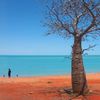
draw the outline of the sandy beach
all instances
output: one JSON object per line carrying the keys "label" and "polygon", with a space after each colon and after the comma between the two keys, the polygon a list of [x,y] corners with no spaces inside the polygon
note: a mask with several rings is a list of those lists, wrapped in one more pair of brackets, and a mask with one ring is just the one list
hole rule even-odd
{"label": "sandy beach", "polygon": [[[71,86],[71,79],[70,75],[65,76],[66,75],[61,76],[48,76],[34,77],[30,77],[14,78],[2,78],[1,76],[0,81],[0,100],[70,100],[68,99],[72,98],[72,96],[64,92],[64,89],[72,87]],[[89,87],[91,93],[84,97],[80,96],[81,97],[77,97],[71,100],[100,100],[100,73],[95,73],[93,74],[87,74],[87,78]]]}

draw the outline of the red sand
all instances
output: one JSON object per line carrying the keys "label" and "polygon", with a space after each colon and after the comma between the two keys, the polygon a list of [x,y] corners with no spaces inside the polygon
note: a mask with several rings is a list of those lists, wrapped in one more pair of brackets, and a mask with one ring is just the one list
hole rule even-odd
{"label": "red sand", "polygon": [[[70,76],[49,76],[45,77],[37,77],[21,78],[0,78],[0,100],[68,100],[72,97],[66,93],[65,93],[62,91],[66,88],[70,88],[71,86],[71,81]],[[88,74],[87,77],[89,87],[91,94],[87,95],[86,97],[82,97],[82,96],[72,99],[73,100],[100,100],[100,73],[96,73],[98,74]]]}

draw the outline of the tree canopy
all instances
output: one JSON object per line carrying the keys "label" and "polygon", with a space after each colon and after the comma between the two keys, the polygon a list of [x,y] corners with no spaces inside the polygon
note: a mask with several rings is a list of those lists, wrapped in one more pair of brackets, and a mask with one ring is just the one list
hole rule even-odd
{"label": "tree canopy", "polygon": [[100,36],[100,0],[51,0],[50,4],[48,5],[47,6],[47,7],[46,23],[45,24],[47,25],[50,30],[49,29],[49,34],[52,33],[56,33],[63,36],[68,37],[75,36],[73,37],[78,36],[79,36],[83,38],[87,37],[89,36],[94,38],[98,36]]}

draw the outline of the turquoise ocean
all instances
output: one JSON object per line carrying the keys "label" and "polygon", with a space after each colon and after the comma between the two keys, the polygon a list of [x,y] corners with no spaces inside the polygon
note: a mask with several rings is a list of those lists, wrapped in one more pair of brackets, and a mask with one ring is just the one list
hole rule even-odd
{"label": "turquoise ocean", "polygon": [[[0,76],[4,76],[3,75],[7,76],[8,70],[8,68],[10,68],[12,72],[12,76],[15,77],[16,77],[17,74],[22,77],[27,76],[40,76],[57,75],[65,75],[70,73],[71,71],[71,58],[68,56],[62,56],[64,55],[60,56],[30,56],[26,55],[28,56],[23,55],[25,56],[19,55],[16,56],[12,55],[1,55],[0,58]],[[92,56],[85,56],[83,57],[84,61],[84,63],[85,69],[87,73],[93,73],[100,72],[100,56],[98,55],[94,55]]]}

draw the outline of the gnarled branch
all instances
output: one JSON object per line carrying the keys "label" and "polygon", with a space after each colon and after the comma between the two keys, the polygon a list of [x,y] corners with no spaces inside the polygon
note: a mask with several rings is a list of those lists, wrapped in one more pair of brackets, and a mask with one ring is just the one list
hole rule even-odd
{"label": "gnarled branch", "polygon": [[87,34],[88,31],[95,25],[96,17],[93,13],[89,8],[86,2],[83,0],[84,6],[90,14],[93,19],[91,23],[85,30],[81,35],[82,38],[85,34]]}
{"label": "gnarled branch", "polygon": [[90,50],[90,49],[95,47],[97,45],[89,45],[89,47],[85,49],[82,50],[82,54],[86,51]]}

